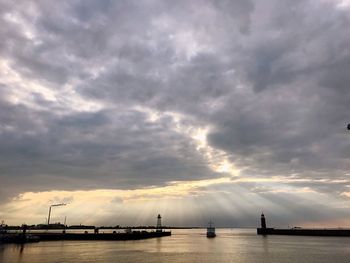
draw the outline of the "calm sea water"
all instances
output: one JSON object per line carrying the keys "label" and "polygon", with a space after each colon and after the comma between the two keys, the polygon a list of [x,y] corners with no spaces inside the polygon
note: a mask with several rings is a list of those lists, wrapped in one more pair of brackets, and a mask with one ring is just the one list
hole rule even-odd
{"label": "calm sea water", "polygon": [[191,230],[172,230],[172,236],[163,238],[134,241],[74,241],[44,242],[22,245],[7,244],[0,245],[0,263],[13,263],[17,262],[30,263],[43,262],[47,263],[72,262],[76,263],[85,262],[201,262],[298,262],[350,262],[350,237],[304,237],[282,236],[271,236],[265,237],[256,235],[255,229],[217,229],[217,237],[213,239],[206,238],[205,229],[195,229]]}

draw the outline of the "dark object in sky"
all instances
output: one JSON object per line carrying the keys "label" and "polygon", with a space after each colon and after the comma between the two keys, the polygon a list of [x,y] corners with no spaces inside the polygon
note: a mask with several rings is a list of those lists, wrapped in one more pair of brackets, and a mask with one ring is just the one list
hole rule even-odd
{"label": "dark object in sky", "polygon": [[347,129],[350,130],[350,122],[347,126]]}

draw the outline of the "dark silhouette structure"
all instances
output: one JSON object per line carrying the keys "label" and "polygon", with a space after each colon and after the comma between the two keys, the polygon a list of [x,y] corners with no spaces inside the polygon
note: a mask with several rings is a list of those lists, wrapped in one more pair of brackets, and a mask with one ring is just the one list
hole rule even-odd
{"label": "dark silhouette structure", "polygon": [[310,229],[297,227],[284,229],[267,228],[266,225],[266,220],[264,215],[262,212],[261,217],[261,227],[257,229],[257,234],[260,235],[286,235],[307,236],[338,236],[349,237],[350,235],[350,229],[343,229],[339,228],[335,229],[327,229],[323,228],[317,229]]}
{"label": "dark silhouette structure", "polygon": [[47,224],[48,229],[50,226],[50,220],[52,207],[64,206],[67,204],[63,203],[58,203],[60,204],[56,204],[50,205],[49,210]]}
{"label": "dark silhouette structure", "polygon": [[156,231],[158,232],[162,232],[161,216],[160,214],[159,214],[158,213],[157,220]]}
{"label": "dark silhouette structure", "polygon": [[266,220],[264,215],[262,212],[261,217],[261,227],[262,229],[266,229]]}
{"label": "dark silhouette structure", "polygon": [[132,231],[129,233],[88,233],[86,230],[85,233],[65,233],[65,234],[57,232],[41,232],[35,233],[35,236],[27,235],[23,237],[23,233],[19,234],[13,233],[0,236],[0,243],[23,243],[45,241],[53,241],[74,240],[78,241],[87,240],[95,241],[102,240],[106,241],[109,240],[114,241],[123,240],[121,241],[130,240],[137,240],[163,237],[167,236],[171,236],[171,231],[164,231],[158,232],[154,231],[150,232],[146,231]]}
{"label": "dark silhouette structure", "polygon": [[208,238],[212,238],[216,237],[215,228],[216,227],[213,227],[212,223],[210,220],[209,225],[207,228],[207,236]]}
{"label": "dark silhouette structure", "polygon": [[27,228],[28,228],[26,224],[23,224],[22,227],[22,239],[24,243],[26,239],[27,234],[26,236]]}

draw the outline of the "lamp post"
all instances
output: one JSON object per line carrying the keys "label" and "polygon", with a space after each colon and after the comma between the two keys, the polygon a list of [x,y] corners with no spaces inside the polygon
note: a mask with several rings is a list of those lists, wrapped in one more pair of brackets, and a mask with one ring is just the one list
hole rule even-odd
{"label": "lamp post", "polygon": [[51,211],[52,207],[63,206],[67,205],[64,203],[58,203],[60,204],[56,204],[50,205],[49,210],[47,224],[49,228],[50,221],[51,213]]}

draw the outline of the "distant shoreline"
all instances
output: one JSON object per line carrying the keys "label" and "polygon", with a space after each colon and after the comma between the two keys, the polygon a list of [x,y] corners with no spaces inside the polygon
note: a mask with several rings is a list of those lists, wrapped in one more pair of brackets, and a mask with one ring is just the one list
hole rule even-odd
{"label": "distant shoreline", "polygon": [[[46,225],[28,225],[27,228],[29,230],[64,230],[62,229],[70,230],[68,229],[75,230],[100,229],[111,229],[116,230],[121,229],[119,230],[132,229],[156,229],[156,227],[154,226],[99,226],[77,225],[68,226],[60,225],[61,226],[54,225],[50,225],[49,227]],[[204,229],[208,227],[206,226],[193,226],[189,227],[181,226],[163,226],[162,229]],[[256,227],[234,227],[225,226],[221,227],[214,227],[217,229],[256,229]],[[8,226],[2,229],[6,230],[22,230],[22,226]]]}
{"label": "distant shoreline", "polygon": [[[71,229],[75,230],[80,229],[80,230],[89,229],[119,229],[123,230],[124,229],[156,229],[156,227],[154,226],[96,226],[76,225],[69,226],[59,225],[60,226],[54,225],[49,225],[51,226],[43,225],[38,226],[32,225],[28,225],[27,228],[29,230],[43,230],[47,229],[52,230],[58,230],[67,229],[67,230]],[[206,228],[204,227],[183,227],[167,226],[163,226],[162,229],[195,229]],[[6,230],[22,230],[23,226],[7,226],[2,229]]]}

